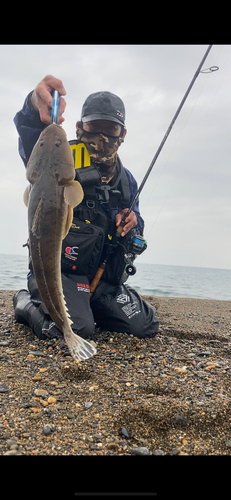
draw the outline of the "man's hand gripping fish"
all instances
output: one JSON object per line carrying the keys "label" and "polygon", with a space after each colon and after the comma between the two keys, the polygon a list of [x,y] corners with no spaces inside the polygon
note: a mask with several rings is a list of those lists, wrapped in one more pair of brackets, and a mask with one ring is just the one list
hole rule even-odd
{"label": "man's hand gripping fish", "polygon": [[75,179],[75,169],[70,147],[67,140],[65,131],[58,125],[52,124],[43,130],[33,149],[27,166],[26,173],[27,178],[30,183],[24,194],[24,201],[28,209],[29,242],[33,268],[41,298],[45,305],[52,319],[63,333],[66,342],[73,358],[78,361],[86,359],[94,355],[97,351],[90,343],[73,333],[71,326],[72,323],[65,305],[65,300],[63,294],[61,276],[61,251],[62,241],[68,233],[73,217],[73,208],[83,200],[83,191],[81,185]]}

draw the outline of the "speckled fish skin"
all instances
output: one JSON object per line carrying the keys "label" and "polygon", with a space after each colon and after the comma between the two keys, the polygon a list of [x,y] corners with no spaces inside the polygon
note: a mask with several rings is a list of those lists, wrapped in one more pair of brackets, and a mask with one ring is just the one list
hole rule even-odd
{"label": "speckled fish skin", "polygon": [[26,170],[26,175],[30,184],[24,194],[24,201],[28,208],[29,240],[33,269],[41,297],[52,319],[63,333],[71,354],[75,360],[79,361],[90,357],[95,354],[96,350],[90,343],[73,333],[71,326],[71,321],[66,307],[62,289],[61,272],[61,251],[62,241],[68,232],[73,219],[73,208],[83,200],[83,191],[81,186],[75,179],[75,169],[70,147],[67,140],[65,131],[58,125],[52,124],[44,129],[33,149]]}

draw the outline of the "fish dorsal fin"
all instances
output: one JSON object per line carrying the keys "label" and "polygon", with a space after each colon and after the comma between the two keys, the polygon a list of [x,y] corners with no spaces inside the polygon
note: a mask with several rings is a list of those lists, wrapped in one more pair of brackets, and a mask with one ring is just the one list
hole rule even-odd
{"label": "fish dorsal fin", "polygon": [[24,203],[26,206],[27,208],[29,204],[29,196],[31,188],[31,184],[29,184],[26,188],[23,195],[23,199]]}
{"label": "fish dorsal fin", "polygon": [[64,187],[64,198],[67,204],[71,206],[73,208],[80,204],[83,199],[84,195],[83,190],[81,184],[77,181],[71,181],[68,185]]}

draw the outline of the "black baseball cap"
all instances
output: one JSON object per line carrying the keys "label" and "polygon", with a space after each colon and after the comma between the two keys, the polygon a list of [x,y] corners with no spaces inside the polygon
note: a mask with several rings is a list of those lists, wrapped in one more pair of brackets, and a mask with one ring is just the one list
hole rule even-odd
{"label": "black baseball cap", "polygon": [[81,119],[83,123],[91,121],[103,119],[112,121],[117,123],[125,127],[125,109],[123,101],[116,95],[110,92],[106,91],[101,91],[89,95],[85,101],[82,108]]}

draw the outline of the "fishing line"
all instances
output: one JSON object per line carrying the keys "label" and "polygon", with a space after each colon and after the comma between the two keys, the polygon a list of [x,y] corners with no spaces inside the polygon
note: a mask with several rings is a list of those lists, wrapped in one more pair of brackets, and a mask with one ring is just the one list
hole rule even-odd
{"label": "fishing line", "polygon": [[[208,78],[211,73],[216,71],[220,68],[219,67],[214,65],[210,67],[203,70],[200,70],[200,73],[208,75],[204,83],[201,88],[199,93],[192,107],[177,138],[173,146],[168,158],[165,163],[163,168],[155,184],[154,185],[152,190],[146,203],[144,208],[146,208],[153,193],[160,180],[171,157],[180,138],[197,103],[203,91],[205,86],[207,83]],[[176,180],[176,176],[172,182],[165,198],[149,231],[147,237],[149,237],[150,233],[151,233],[156,222],[168,198],[174,184]],[[220,54],[221,50],[220,50],[218,55]],[[215,96],[214,96],[211,102],[212,102]],[[214,93],[216,94],[218,90]],[[218,89],[221,86],[219,85]],[[210,107],[211,103],[210,104],[208,108]],[[218,57],[219,56],[217,56],[216,61]]]}
{"label": "fishing line", "polygon": [[[196,80],[200,73],[200,71],[212,47],[211,43],[207,49],[187,89],[176,111],[166,132],[159,146],[143,179],[135,195],[128,211],[126,217],[131,213],[135,204],[138,199],[141,192],[150,174],[169,135],[174,125],[176,120],[179,115],[190,92]],[[120,225],[117,229],[117,235],[121,235],[123,228],[125,224],[125,220],[123,220]]]}
{"label": "fishing line", "polygon": [[[169,155],[163,167],[157,180],[154,185],[152,190],[144,207],[145,208],[147,207],[150,199],[153,194],[154,191],[159,182],[160,178],[161,178],[170,159],[182,134],[195,107],[207,82],[208,78],[208,75],[200,91],[185,120],[184,124],[181,129]],[[158,215],[154,223],[155,223],[166,201],[168,197],[168,195],[167,196],[164,202],[161,207],[161,209],[158,213]],[[168,193],[169,194],[170,191],[175,181],[175,179],[174,179],[170,186]]]}
{"label": "fishing line", "polygon": [[[204,115],[205,116],[210,108],[219,90],[224,80],[229,69],[231,65],[231,61],[230,61],[220,82],[212,98],[210,103],[207,108]],[[221,52],[221,50],[220,49],[219,56]],[[223,49],[223,46],[222,47]]]}
{"label": "fishing line", "polygon": [[[146,173],[136,193],[125,217],[117,228],[115,237],[118,240],[123,232],[126,217],[131,213],[135,204],[138,199],[141,192],[148,178],[165,143],[184,104],[191,90],[210,51],[213,45],[209,45],[194,75],[179,105],[164,136],[156,152]],[[110,253],[110,244],[108,247],[108,251],[103,261],[100,265],[90,285],[90,290],[92,296],[105,270]]]}

